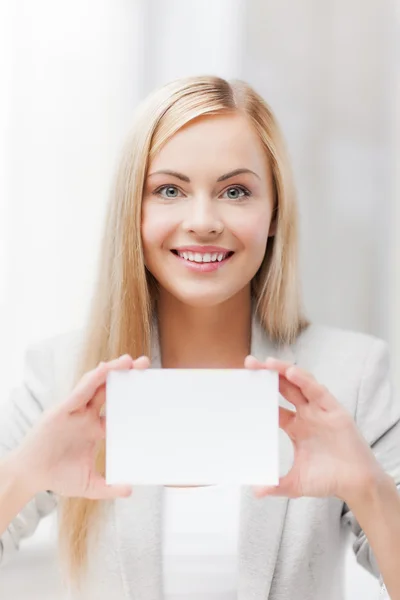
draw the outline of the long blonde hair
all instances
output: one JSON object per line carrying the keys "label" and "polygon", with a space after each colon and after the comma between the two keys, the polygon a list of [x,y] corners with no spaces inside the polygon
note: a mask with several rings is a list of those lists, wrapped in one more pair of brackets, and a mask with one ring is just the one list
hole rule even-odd
{"label": "long blonde hair", "polygon": [[[256,130],[264,146],[272,169],[275,198],[276,234],[269,239],[263,263],[252,282],[252,291],[260,321],[272,340],[279,343],[292,343],[307,323],[302,313],[298,274],[297,225],[297,208],[291,170],[283,137],[275,117],[267,103],[247,83],[240,81],[227,82],[217,76],[186,77],[169,83],[149,96],[139,107],[124,145],[113,183],[107,212],[95,285],[74,380],[74,384],[88,371],[100,363],[127,353],[134,357],[151,354],[151,330],[156,289],[152,277],[145,269],[140,227],[142,194],[149,161],[174,134],[187,123],[200,116],[237,111],[245,115]],[[87,567],[89,534],[102,522],[100,508],[102,502],[83,498],[62,498],[59,504],[59,547],[68,581],[78,585]],[[105,440],[99,444],[96,462],[97,470],[105,476]]]}

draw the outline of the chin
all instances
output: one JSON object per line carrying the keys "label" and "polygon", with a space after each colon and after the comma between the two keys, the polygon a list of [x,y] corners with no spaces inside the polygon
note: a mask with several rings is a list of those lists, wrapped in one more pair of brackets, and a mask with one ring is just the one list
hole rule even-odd
{"label": "chin", "polygon": [[187,294],[189,293],[175,293],[171,290],[170,292],[178,301],[187,306],[194,308],[211,308],[222,304],[230,299],[234,294],[221,293],[210,292]]}

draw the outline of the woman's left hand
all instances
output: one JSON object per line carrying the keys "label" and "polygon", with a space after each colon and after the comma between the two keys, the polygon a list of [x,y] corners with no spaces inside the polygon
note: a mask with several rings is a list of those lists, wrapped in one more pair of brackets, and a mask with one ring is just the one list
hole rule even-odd
{"label": "woman's left hand", "polygon": [[280,481],[278,486],[257,487],[256,496],[283,496],[294,498],[305,496],[312,497],[326,497],[335,496],[350,504],[365,494],[378,478],[382,476],[383,471],[367,442],[362,435],[350,413],[342,406],[324,386],[317,382],[311,374],[294,365],[270,357],[263,363],[251,356],[247,356],[244,367],[252,369],[265,369],[277,371],[279,375],[279,390],[281,395],[296,408],[295,412],[279,406],[279,427],[283,429],[292,441],[294,448],[294,462],[291,469]]}

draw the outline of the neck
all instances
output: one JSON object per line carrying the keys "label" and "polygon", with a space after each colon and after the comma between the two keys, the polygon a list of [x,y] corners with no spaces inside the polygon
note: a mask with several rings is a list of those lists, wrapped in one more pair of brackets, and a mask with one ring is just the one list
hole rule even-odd
{"label": "neck", "polygon": [[159,339],[162,367],[167,368],[243,368],[245,357],[250,353],[251,333],[251,322],[252,316],[250,291],[246,289],[224,303],[216,306],[200,308],[188,306],[165,292],[161,293],[157,308]]}

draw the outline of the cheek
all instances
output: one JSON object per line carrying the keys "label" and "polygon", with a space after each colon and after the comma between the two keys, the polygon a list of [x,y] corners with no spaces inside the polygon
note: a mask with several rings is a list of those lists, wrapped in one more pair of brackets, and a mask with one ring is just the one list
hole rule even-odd
{"label": "cheek", "polygon": [[270,224],[270,213],[258,213],[248,214],[237,225],[236,229],[238,238],[240,239],[244,247],[249,251],[259,254],[264,254],[268,239],[268,235]]}
{"label": "cheek", "polygon": [[142,239],[145,255],[148,254],[156,249],[160,249],[167,239],[173,229],[173,224],[166,213],[166,211],[160,210],[160,206],[152,205],[143,207],[141,230]]}

